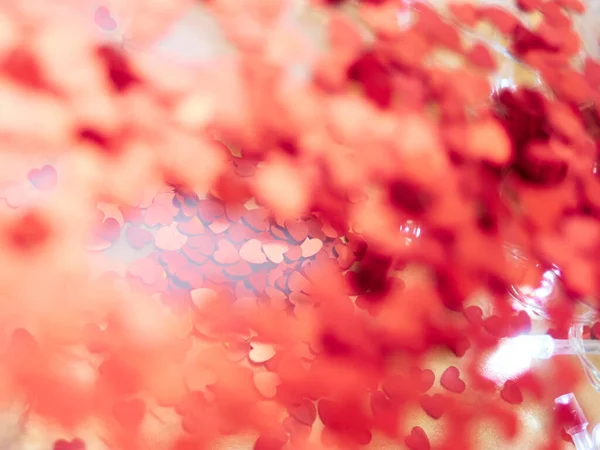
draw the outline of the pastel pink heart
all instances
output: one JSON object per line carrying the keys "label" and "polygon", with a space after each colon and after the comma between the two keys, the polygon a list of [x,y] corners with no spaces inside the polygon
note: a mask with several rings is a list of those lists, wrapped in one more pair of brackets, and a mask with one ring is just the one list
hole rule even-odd
{"label": "pastel pink heart", "polygon": [[117,24],[111,15],[109,10],[106,7],[102,6],[96,9],[94,18],[95,22],[99,27],[105,31],[113,31],[117,28]]}
{"label": "pastel pink heart", "polygon": [[177,225],[178,224],[174,223],[169,226],[161,227],[157,232],[155,238],[155,244],[158,249],[163,250],[172,250],[170,251],[180,250],[184,246],[187,241],[188,237],[184,235],[177,229]]}

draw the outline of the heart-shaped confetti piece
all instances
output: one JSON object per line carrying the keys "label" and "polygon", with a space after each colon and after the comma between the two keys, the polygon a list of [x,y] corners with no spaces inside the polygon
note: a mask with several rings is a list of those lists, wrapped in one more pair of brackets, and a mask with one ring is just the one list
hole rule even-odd
{"label": "heart-shaped confetti piece", "polygon": [[29,182],[36,188],[40,190],[52,190],[57,184],[58,179],[58,175],[56,170],[53,166],[49,165],[45,165],[40,169],[32,169],[27,175]]}
{"label": "heart-shaped confetti piece", "polygon": [[155,245],[158,249],[162,250],[171,251],[180,250],[186,243],[188,238],[177,229],[177,225],[178,224],[174,223],[170,225],[160,228],[157,232],[155,238]]}
{"label": "heart-shaped confetti piece", "polygon": [[141,249],[153,241],[154,237],[151,232],[142,228],[138,227],[130,227],[132,226],[126,228],[125,233],[126,238],[129,244],[135,249]]}
{"label": "heart-shaped confetti piece", "polygon": [[519,387],[517,383],[512,380],[507,380],[504,385],[500,393],[502,399],[511,404],[519,404],[523,403],[523,396]]}
{"label": "heart-shaped confetti piece", "polygon": [[254,383],[256,387],[260,394],[267,398],[274,398],[277,392],[277,387],[280,383],[280,378],[276,373],[265,371],[267,372],[260,372],[254,374]]}
{"label": "heart-shaped confetti piece", "polygon": [[427,435],[424,430],[420,427],[416,426],[417,427],[413,427],[409,436],[405,437],[404,441],[407,447],[411,450],[430,450],[430,443]]}
{"label": "heart-shaped confetti piece", "polygon": [[259,364],[263,363],[269,360],[275,356],[276,352],[274,347],[270,344],[258,342],[251,342],[251,349],[249,353],[249,359],[253,362]]}
{"label": "heart-shaped confetti piece", "polygon": [[117,26],[116,22],[111,15],[109,10],[105,6],[100,6],[95,10],[94,18],[96,25],[105,31],[112,31],[116,30]]}
{"label": "heart-shaped confetti piece", "polygon": [[217,241],[217,249],[213,256],[216,263],[223,265],[230,265],[234,264],[239,261],[239,255],[237,250],[233,244],[227,240],[221,240]]}
{"label": "heart-shaped confetti piece", "polygon": [[421,369],[417,367],[413,367],[410,372],[411,378],[418,388],[421,393],[425,393],[433,386],[435,379],[435,375],[433,371],[429,369]]}
{"label": "heart-shaped confetti piece", "polygon": [[262,264],[268,260],[262,250],[262,244],[259,240],[255,239],[251,239],[241,246],[239,254],[241,258],[250,263],[255,264]]}
{"label": "heart-shaped confetti piece", "polygon": [[432,396],[425,394],[420,397],[419,402],[426,414],[435,419],[439,419],[443,415],[446,410],[448,403],[447,398],[440,394],[435,394]]}
{"label": "heart-shaped confetti piece", "polygon": [[286,220],[284,223],[286,230],[295,242],[300,243],[304,241],[308,236],[308,225],[303,222],[291,220]]}
{"label": "heart-shaped confetti piece", "polygon": [[317,254],[323,247],[323,243],[320,239],[312,238],[314,239],[307,238],[300,246],[302,253],[303,258],[309,258]]}
{"label": "heart-shaped confetti piece", "polygon": [[281,264],[284,260],[284,255],[288,250],[288,245],[282,242],[274,241],[272,242],[267,242],[262,245],[263,251],[267,257],[270,261],[276,264]]}
{"label": "heart-shaped confetti piece", "polygon": [[440,382],[443,387],[452,392],[461,393],[465,391],[466,385],[464,381],[460,379],[460,373],[458,369],[454,366],[449,366],[443,373],[440,379]]}

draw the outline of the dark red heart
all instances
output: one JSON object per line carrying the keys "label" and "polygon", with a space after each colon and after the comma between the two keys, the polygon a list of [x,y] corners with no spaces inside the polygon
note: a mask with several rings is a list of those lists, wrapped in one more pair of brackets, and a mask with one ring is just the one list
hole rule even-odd
{"label": "dark red heart", "polygon": [[417,426],[412,428],[410,436],[405,437],[404,441],[407,447],[411,450],[430,450],[430,443],[427,435],[424,430],[420,427]]}
{"label": "dark red heart", "polygon": [[429,369],[421,369],[417,367],[411,368],[410,374],[411,378],[418,388],[422,394],[423,393],[427,392],[433,385],[435,381],[435,376],[434,372]]}
{"label": "dark red heart", "polygon": [[435,419],[439,419],[443,415],[446,410],[448,403],[448,399],[440,394],[436,394],[432,396],[426,395],[421,396],[419,401],[421,406],[425,412],[431,417]]}
{"label": "dark red heart", "polygon": [[511,404],[521,404],[523,401],[523,396],[519,387],[516,382],[512,381],[513,380],[509,380],[505,382],[505,383],[500,393],[502,399]]}
{"label": "dark red heart", "polygon": [[458,369],[454,366],[449,366],[444,372],[441,377],[440,382],[443,387],[452,392],[461,393],[465,391],[466,385],[464,381],[460,379],[460,373]]}

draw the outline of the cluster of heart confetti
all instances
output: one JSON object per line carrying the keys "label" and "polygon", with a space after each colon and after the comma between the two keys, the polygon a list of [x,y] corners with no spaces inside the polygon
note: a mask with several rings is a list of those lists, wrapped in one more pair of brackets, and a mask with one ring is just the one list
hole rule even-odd
{"label": "cluster of heart confetti", "polygon": [[[495,422],[504,440],[516,439],[523,428],[514,405],[527,401],[551,409],[554,397],[573,390],[580,376],[572,360],[552,360],[542,374],[532,371],[498,385],[480,373],[482,363],[501,338],[531,331],[531,318],[523,311],[514,311],[505,292],[522,274],[507,257],[506,246],[517,246],[536,267],[559,267],[565,294],[548,308],[553,336],[564,336],[579,298],[594,307],[600,296],[600,181],[598,177],[600,64],[582,55],[572,17],[586,10],[579,0],[517,0],[518,14],[493,5],[452,2],[443,14],[427,3],[392,0],[314,0],[301,6],[319,16],[319,39],[288,19],[298,6],[291,0],[205,0],[200,6],[213,15],[234,50],[202,66],[181,65],[149,51],[127,52],[109,43],[99,43],[82,10],[61,15],[53,1],[34,7],[29,0],[0,1],[0,241],[1,402],[22,402],[28,415],[60,427],[53,450],[81,450],[91,445],[76,434],[90,426],[110,449],[208,450],[222,436],[253,434],[255,450],[361,448],[382,434],[412,450],[478,448],[472,433],[483,419]],[[171,20],[188,11],[190,1],[138,1],[131,33],[148,47],[160,39]],[[499,52],[477,34],[486,27],[502,35],[504,53],[535,70],[544,82],[540,88],[491,89]],[[549,421],[540,449],[560,448],[560,427]],[[94,16],[106,31],[118,28],[108,6],[101,5]],[[444,425],[432,437],[415,417],[415,410]],[[430,366],[446,351],[455,362],[440,371]],[[471,303],[484,292],[487,305]]]}

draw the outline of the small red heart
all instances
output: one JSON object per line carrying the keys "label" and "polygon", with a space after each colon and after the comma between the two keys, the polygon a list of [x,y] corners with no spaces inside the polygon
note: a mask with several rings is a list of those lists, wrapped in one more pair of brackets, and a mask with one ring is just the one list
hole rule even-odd
{"label": "small red heart", "polygon": [[128,401],[126,400],[116,402],[113,408],[113,413],[118,422],[126,428],[136,428],[141,424],[146,413],[146,406],[143,400],[139,399],[133,399]]}
{"label": "small red heart", "polygon": [[317,412],[314,403],[307,399],[305,399],[300,403],[292,406],[287,409],[290,415],[300,422],[307,425],[312,425],[316,419]]}
{"label": "small red heart", "polygon": [[440,382],[443,387],[452,392],[461,393],[465,391],[466,385],[464,381],[460,379],[460,374],[458,369],[454,366],[449,366],[444,372],[441,377]]}
{"label": "small red heart", "polygon": [[458,358],[464,356],[471,345],[469,339],[463,336],[459,336],[456,340],[449,345],[450,348]]}
{"label": "small red heart", "polygon": [[419,401],[421,406],[426,414],[435,419],[439,419],[444,413],[447,407],[448,403],[448,399],[440,394],[436,394],[432,396],[426,395],[421,396]]}
{"label": "small red heart", "polygon": [[413,381],[419,389],[421,393],[427,392],[433,385],[435,381],[435,376],[434,372],[429,369],[425,369],[423,370],[417,367],[411,369],[410,375]]}
{"label": "small red heart", "polygon": [[50,190],[54,188],[57,183],[57,179],[58,175],[56,170],[53,166],[49,165],[45,165],[40,169],[33,169],[29,171],[27,177],[30,183],[36,188],[40,190]]}
{"label": "small red heart", "polygon": [[55,441],[53,445],[53,450],[85,450],[86,448],[84,441],[78,438],[69,441],[62,439]]}
{"label": "small red heart", "polygon": [[463,314],[465,317],[471,324],[479,326],[483,324],[483,313],[480,307],[476,306],[470,306],[464,309]]}
{"label": "small red heart", "polygon": [[519,387],[515,382],[511,380],[507,380],[504,385],[500,393],[502,399],[511,404],[521,404],[523,401],[523,396]]}
{"label": "small red heart", "polygon": [[407,447],[411,450],[430,450],[430,443],[427,435],[424,430],[420,427],[417,426],[412,428],[410,436],[405,437],[404,441]]}

